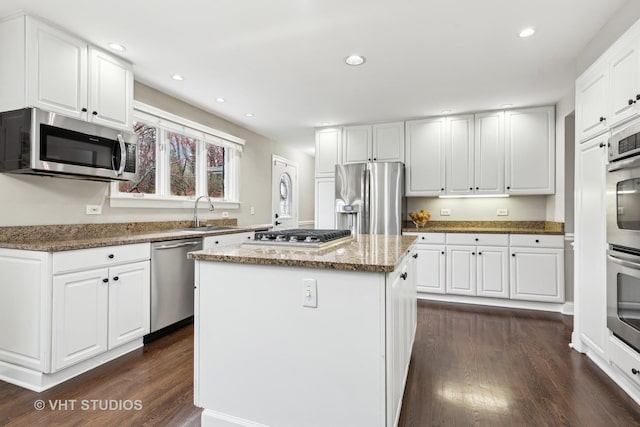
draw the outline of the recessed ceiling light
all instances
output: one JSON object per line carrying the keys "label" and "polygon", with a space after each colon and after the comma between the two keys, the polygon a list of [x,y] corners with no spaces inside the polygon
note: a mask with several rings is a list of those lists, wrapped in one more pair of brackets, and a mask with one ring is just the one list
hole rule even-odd
{"label": "recessed ceiling light", "polygon": [[366,62],[366,58],[360,55],[351,55],[345,58],[345,63],[352,66],[358,66],[363,64]]}
{"label": "recessed ceiling light", "polygon": [[524,28],[519,34],[520,37],[522,38],[526,38],[532,36],[535,32],[536,31],[532,28]]}
{"label": "recessed ceiling light", "polygon": [[503,104],[499,107],[502,108],[508,108],[513,107],[513,104]]}
{"label": "recessed ceiling light", "polygon": [[254,117],[254,114],[252,113],[246,113],[245,116],[250,117]]}
{"label": "recessed ceiling light", "polygon": [[126,49],[123,45],[116,43],[109,43],[108,46],[111,49],[117,51],[122,52],[126,51]]}
{"label": "recessed ceiling light", "polygon": [[174,80],[179,81],[183,81],[184,79],[184,77],[183,76],[178,74],[174,74],[171,78]]}
{"label": "recessed ceiling light", "polygon": [[215,101],[222,103],[226,102],[227,101],[223,98],[219,97],[215,99],[217,100]]}
{"label": "recessed ceiling light", "polygon": [[449,110],[445,110],[441,111],[441,114],[449,114],[453,111]]}

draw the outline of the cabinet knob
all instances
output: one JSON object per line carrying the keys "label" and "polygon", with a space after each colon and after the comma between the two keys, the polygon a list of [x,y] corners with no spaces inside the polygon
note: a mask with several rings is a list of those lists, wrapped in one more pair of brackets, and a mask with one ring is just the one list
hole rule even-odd
{"label": "cabinet knob", "polygon": [[413,258],[416,259],[418,258],[418,254],[417,253],[413,255]]}
{"label": "cabinet knob", "polygon": [[478,242],[479,240],[479,238],[475,238],[475,241]]}
{"label": "cabinet knob", "polygon": [[399,276],[404,280],[406,280],[408,276],[409,275],[405,272],[406,273],[403,273]]}
{"label": "cabinet knob", "polygon": [[475,255],[475,252],[472,252],[472,255]]}
{"label": "cabinet knob", "polygon": [[425,238],[426,237],[422,236],[421,239],[424,240]]}
{"label": "cabinet knob", "polygon": [[97,111],[93,111],[92,114],[92,115],[97,116],[98,114],[98,112]]}
{"label": "cabinet knob", "polygon": [[441,251],[441,254],[443,255],[446,253],[443,251]]}
{"label": "cabinet knob", "polygon": [[373,158],[374,161],[377,161],[377,158]]}
{"label": "cabinet knob", "polygon": [[636,100],[640,100],[640,94],[637,94],[635,98]]}
{"label": "cabinet knob", "polygon": [[113,259],[114,258],[114,254],[109,254],[108,257],[109,259]]}
{"label": "cabinet knob", "polygon": [[250,240],[251,240],[251,236],[247,236],[247,239]]}
{"label": "cabinet knob", "polygon": [[479,187],[476,187],[476,190],[479,190]]}
{"label": "cabinet knob", "polygon": [[599,146],[601,148],[605,147],[605,144],[604,143],[600,143]]}
{"label": "cabinet knob", "polygon": [[219,244],[219,241],[216,241],[213,243],[218,244]]}
{"label": "cabinet knob", "polygon": [[88,111],[87,108],[82,108],[81,111],[83,112],[87,112]]}
{"label": "cabinet knob", "polygon": [[478,252],[478,255],[482,255],[482,252]]}
{"label": "cabinet knob", "polygon": [[442,188],[441,187],[441,191],[444,191],[446,189]]}
{"label": "cabinet knob", "polygon": [[632,99],[629,99],[628,101],[628,105],[630,105],[630,106],[634,104],[636,101]]}
{"label": "cabinet knob", "polygon": [[368,161],[371,161],[371,158],[368,158]]}
{"label": "cabinet knob", "polygon": [[473,190],[473,187],[468,188],[471,190]]}
{"label": "cabinet knob", "polygon": [[108,283],[109,279],[107,278],[103,278],[105,279],[102,279],[103,284],[104,283]]}
{"label": "cabinet knob", "polygon": [[512,257],[515,257],[517,255],[514,253],[513,252]]}
{"label": "cabinet knob", "polygon": [[510,186],[505,187],[507,188],[508,191],[510,188]]}
{"label": "cabinet knob", "polygon": [[599,120],[601,122],[603,122],[607,119],[604,117],[600,117]]}
{"label": "cabinet knob", "polygon": [[118,281],[119,279],[118,275],[117,277],[116,275],[113,279],[114,281]]}
{"label": "cabinet knob", "polygon": [[538,243],[541,241],[539,239],[535,239],[535,242]]}
{"label": "cabinet knob", "polygon": [[632,374],[636,375],[640,373],[640,371],[634,368],[631,369]]}

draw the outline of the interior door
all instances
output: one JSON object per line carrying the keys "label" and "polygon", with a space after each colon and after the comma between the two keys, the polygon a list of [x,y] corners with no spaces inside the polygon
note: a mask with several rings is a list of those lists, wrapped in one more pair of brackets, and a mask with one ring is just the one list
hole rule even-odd
{"label": "interior door", "polygon": [[272,158],[272,208],[273,216],[272,218],[274,229],[285,229],[298,227],[298,196],[297,165],[289,160],[274,155]]}

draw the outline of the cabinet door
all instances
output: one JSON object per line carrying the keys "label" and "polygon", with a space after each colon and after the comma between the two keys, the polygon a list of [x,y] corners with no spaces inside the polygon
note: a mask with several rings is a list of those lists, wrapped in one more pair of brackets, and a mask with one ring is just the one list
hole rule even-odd
{"label": "cabinet door", "polygon": [[509,298],[509,292],[508,257],[508,249],[505,247],[494,247],[488,246],[486,247],[477,247],[477,295],[480,296],[502,298]]}
{"label": "cabinet door", "polygon": [[443,118],[430,119],[406,122],[406,157],[405,162],[406,196],[435,196],[444,194],[445,170],[445,157],[444,134],[445,123]]}
{"label": "cabinet door", "polygon": [[397,162],[405,162],[404,149],[405,140],[404,127],[404,122],[396,122],[394,123],[389,123],[373,125],[373,135],[372,148],[374,161]]}
{"label": "cabinet door", "polygon": [[492,112],[490,113],[475,114],[475,154],[474,169],[475,173],[474,180],[475,187],[474,190],[475,194],[505,194],[504,180],[505,174],[504,156],[505,158],[504,143],[504,112]]}
{"label": "cabinet door", "polygon": [[576,221],[575,238],[575,300],[578,307],[575,318],[576,328],[580,330],[580,339],[593,350],[605,358],[608,338],[607,324],[606,291],[606,190],[607,133],[578,146],[576,169],[576,195],[575,202],[576,208],[575,217],[580,219]]}
{"label": "cabinet door", "polygon": [[471,246],[447,246],[447,261],[446,284],[446,292],[449,294],[472,295],[476,295],[476,248]]}
{"label": "cabinet door", "polygon": [[113,267],[109,271],[110,278],[109,297],[109,336],[108,344],[111,349],[149,333],[150,327],[150,261],[142,262]]}
{"label": "cabinet door", "polygon": [[317,131],[316,134],[315,171],[315,177],[335,177],[335,165],[342,163],[342,154],[341,129],[330,128]]}
{"label": "cabinet door", "polygon": [[611,101],[609,126],[611,127],[636,115],[638,111],[637,102],[640,98],[640,55],[638,50],[640,46],[640,40],[634,39],[633,41],[620,50],[613,56],[609,66],[610,83],[610,103]]}
{"label": "cabinet door", "polygon": [[372,152],[372,127],[368,125],[364,126],[359,126],[343,127],[343,164],[361,163],[371,161],[373,157]]}
{"label": "cabinet door", "polygon": [[607,122],[609,102],[609,69],[604,63],[581,77],[576,81],[576,139],[580,141],[586,140],[594,136],[607,130]]}
{"label": "cabinet door", "polygon": [[464,115],[466,116],[450,117],[446,119],[446,134],[445,138],[446,142],[446,193],[452,195],[460,195],[473,194],[474,190],[474,115]]}
{"label": "cabinet door", "polygon": [[519,110],[513,110],[505,112],[506,144],[506,189],[508,194],[519,195],[553,194],[555,190],[555,124],[554,107],[542,107]]}
{"label": "cabinet door", "polygon": [[89,106],[89,120],[99,124],[131,131],[133,108],[132,104],[133,98],[133,73],[132,66],[128,63],[97,49],[91,48],[90,53],[89,73],[90,77]]}
{"label": "cabinet door", "polygon": [[547,302],[564,302],[564,249],[519,248],[521,247],[511,248],[510,277],[511,299]]}
{"label": "cabinet door", "polygon": [[85,118],[87,103],[87,46],[84,42],[56,29],[34,20],[28,18],[27,26],[28,101],[31,106],[39,107],[68,116],[78,118]]}
{"label": "cabinet door", "polygon": [[331,178],[324,178],[315,180],[315,229],[335,229],[335,179]]}
{"label": "cabinet door", "polygon": [[54,372],[58,370],[107,351],[109,274],[108,269],[104,268],[81,272],[61,275],[53,277],[52,367]]}
{"label": "cabinet door", "polygon": [[436,293],[445,294],[445,246],[433,245],[417,245],[417,251],[418,257],[416,262],[417,290],[423,292]]}

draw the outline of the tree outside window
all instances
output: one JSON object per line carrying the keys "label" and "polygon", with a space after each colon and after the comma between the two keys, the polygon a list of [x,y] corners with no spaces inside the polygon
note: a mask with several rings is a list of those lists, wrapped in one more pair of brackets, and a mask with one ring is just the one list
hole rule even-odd
{"label": "tree outside window", "polygon": [[223,147],[211,144],[207,144],[207,187],[208,195],[213,198],[219,198],[223,199],[225,196],[225,184],[224,180],[225,172],[225,148]]}
{"label": "tree outside window", "polygon": [[136,149],[137,157],[137,165],[136,178],[131,181],[123,182],[119,183],[119,191],[123,193],[131,193],[156,194],[156,157],[157,129],[142,122],[136,122],[134,125],[134,130],[137,136],[137,145]]}
{"label": "tree outside window", "polygon": [[170,180],[170,187],[171,195],[180,196],[194,196],[196,193],[196,152],[197,140],[172,132],[167,132],[167,139],[169,144]]}

